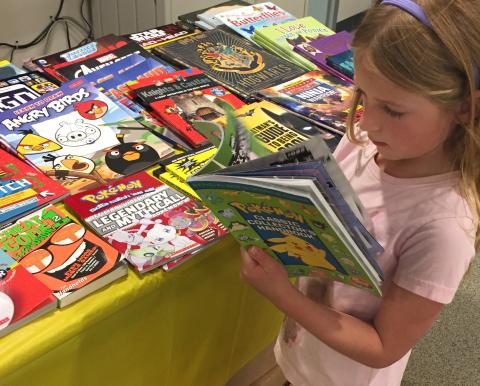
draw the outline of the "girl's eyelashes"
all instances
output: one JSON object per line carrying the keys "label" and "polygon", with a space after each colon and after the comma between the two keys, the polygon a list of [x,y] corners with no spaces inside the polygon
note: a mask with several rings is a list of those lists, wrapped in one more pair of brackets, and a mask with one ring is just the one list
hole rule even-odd
{"label": "girl's eyelashes", "polygon": [[383,108],[385,112],[393,118],[397,118],[398,119],[402,117],[405,113],[396,111],[391,109],[391,108],[385,105]]}

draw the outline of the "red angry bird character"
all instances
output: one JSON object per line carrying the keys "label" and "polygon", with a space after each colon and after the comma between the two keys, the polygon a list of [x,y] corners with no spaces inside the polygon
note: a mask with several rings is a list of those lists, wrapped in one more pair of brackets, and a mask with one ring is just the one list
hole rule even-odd
{"label": "red angry bird character", "polygon": [[27,270],[54,291],[63,291],[81,288],[93,280],[108,272],[117,262],[119,258],[119,253],[102,239],[75,222],[70,222],[60,227],[46,240],[34,250],[26,255],[20,262]]}
{"label": "red angry bird character", "polygon": [[84,118],[89,120],[93,120],[98,119],[104,116],[108,110],[108,106],[105,102],[98,100],[89,100],[91,101],[80,102],[74,105],[74,109]]}

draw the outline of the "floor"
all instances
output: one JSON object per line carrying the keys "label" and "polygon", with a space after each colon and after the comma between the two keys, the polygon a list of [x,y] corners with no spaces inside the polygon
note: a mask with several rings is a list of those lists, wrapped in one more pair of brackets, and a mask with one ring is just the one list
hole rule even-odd
{"label": "floor", "polygon": [[[453,302],[445,307],[439,319],[434,325],[432,329],[417,346],[413,352],[401,386],[480,386],[480,257],[477,257],[461,285]],[[226,386],[282,386],[285,380],[280,370],[276,367],[271,346],[260,354],[229,381]]]}

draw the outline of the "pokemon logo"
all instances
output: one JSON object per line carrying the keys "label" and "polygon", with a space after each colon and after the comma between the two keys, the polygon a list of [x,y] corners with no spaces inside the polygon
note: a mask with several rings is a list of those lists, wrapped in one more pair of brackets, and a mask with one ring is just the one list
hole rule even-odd
{"label": "pokemon logo", "polygon": [[11,119],[6,119],[1,122],[1,124],[11,131],[19,128],[24,124],[34,122],[45,117],[50,117],[50,110],[59,113],[63,111],[66,108],[87,98],[90,94],[86,89],[80,88],[78,91],[72,94],[61,97],[50,102],[44,107],[40,109],[32,110],[15,118]]}
{"label": "pokemon logo", "polygon": [[123,183],[113,186],[108,187],[107,189],[103,189],[99,191],[94,194],[90,194],[80,197],[81,200],[96,204],[103,200],[122,192],[129,191],[135,189],[142,189],[142,183],[139,179],[125,183]]}
{"label": "pokemon logo", "polygon": [[233,201],[229,204],[239,211],[246,213],[256,213],[278,215],[286,217],[284,218],[292,219],[298,222],[303,223],[305,222],[303,216],[297,213],[277,207],[273,207],[261,204],[249,203],[242,203]]}

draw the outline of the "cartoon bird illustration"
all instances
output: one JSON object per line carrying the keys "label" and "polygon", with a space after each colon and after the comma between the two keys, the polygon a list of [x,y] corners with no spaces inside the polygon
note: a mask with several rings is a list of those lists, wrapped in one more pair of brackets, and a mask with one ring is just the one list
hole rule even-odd
{"label": "cartoon bird illustration", "polygon": [[35,134],[30,130],[24,130],[22,131],[25,135],[18,144],[16,148],[17,154],[23,155],[43,153],[62,149],[62,146],[55,142],[49,139]]}
{"label": "cartoon bird illustration", "polygon": [[[58,170],[73,171],[85,173],[91,173],[95,169],[95,165],[92,160],[82,156],[74,155],[60,156],[56,157],[50,154],[42,158],[47,162],[52,162],[54,170]],[[69,177],[72,178],[77,178],[75,177]]]}
{"label": "cartoon bird illustration", "polygon": [[107,166],[113,171],[119,174],[128,175],[144,169],[159,161],[160,157],[156,150],[142,141],[124,143],[124,134],[120,134],[116,136],[120,143],[120,144],[111,148],[106,150],[105,161]]}
{"label": "cartoon bird illustration", "polygon": [[98,119],[105,115],[108,110],[108,105],[104,102],[100,100],[91,100],[89,101],[81,102],[74,105],[74,110],[78,112],[82,117],[89,120],[93,120]]}
{"label": "cartoon bird illustration", "polygon": [[51,154],[42,157],[45,162],[52,162],[53,170],[44,171],[45,174],[61,179],[75,179],[82,178],[93,179],[102,184],[106,182],[95,169],[95,163],[90,159],[82,156],[74,155],[59,156],[57,157]]}

